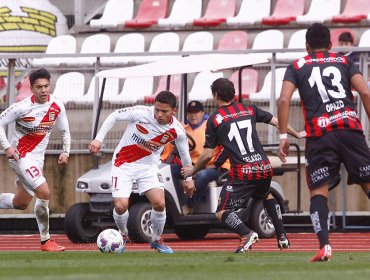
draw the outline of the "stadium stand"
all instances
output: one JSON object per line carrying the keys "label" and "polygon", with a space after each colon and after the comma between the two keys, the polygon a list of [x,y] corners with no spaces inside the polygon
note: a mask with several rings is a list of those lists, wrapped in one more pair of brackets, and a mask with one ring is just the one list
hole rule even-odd
{"label": "stadium stand", "polygon": [[[258,71],[252,68],[245,68],[242,70],[241,77],[241,93],[242,99],[249,98],[250,93],[256,92],[258,88],[258,75],[259,77]],[[239,70],[235,70],[232,74],[229,79],[234,83],[235,87],[235,100],[239,100]]]}
{"label": "stadium stand", "polygon": [[[46,50],[46,54],[76,54],[76,45],[77,45],[75,36],[70,35],[63,35],[52,38],[49,42]],[[48,66],[55,67],[59,66],[62,64],[67,62],[68,58],[60,57],[46,57],[44,58],[39,58],[33,59],[31,63],[33,67],[39,67],[43,66],[48,67]]]}
{"label": "stadium stand", "polygon": [[85,79],[84,74],[77,72],[68,72],[59,76],[54,87],[53,94],[65,103],[66,105],[69,101],[73,101],[74,97],[78,99],[84,95]]}
{"label": "stadium stand", "polygon": [[235,30],[237,31],[230,31],[223,34],[219,41],[218,45],[217,50],[242,50],[247,49],[248,43],[248,37],[247,32],[239,30]]}
{"label": "stadium stand", "polygon": [[[271,30],[260,31],[262,32],[258,33],[254,39],[252,47],[253,50],[276,49],[280,49],[283,48],[284,42],[284,35],[282,31],[275,29],[269,29]],[[269,53],[265,53],[266,58],[270,59],[273,56]]]}
{"label": "stadium stand", "polygon": [[[144,103],[146,103],[153,104],[154,102],[155,97],[159,92],[167,89],[167,84],[168,76],[161,76],[159,80],[158,85],[156,89],[153,94],[144,97]],[[168,91],[169,89],[176,97],[180,96],[181,90],[181,75],[172,75],[170,76],[169,87]]]}
{"label": "stadium stand", "polygon": [[[249,95],[250,100],[256,102],[267,102],[270,100],[272,87],[272,71],[269,71],[265,77],[261,90],[258,92],[254,92]],[[276,97],[277,99],[280,94],[281,88],[286,68],[277,68],[275,74],[275,91]]]}
{"label": "stadium stand", "polygon": [[183,44],[182,51],[209,51],[213,50],[213,45],[214,37],[212,33],[207,31],[201,31],[197,32],[194,32],[188,35],[185,39]]}
{"label": "stadium stand", "polygon": [[297,16],[302,15],[303,15],[304,11],[305,4],[305,0],[277,0],[275,8],[271,16],[265,17],[262,20],[262,24],[269,25],[278,25],[287,24],[293,21],[295,21]]}
{"label": "stadium stand", "polygon": [[173,5],[170,16],[162,19],[158,19],[158,25],[161,27],[166,27],[170,28],[177,27],[182,27],[188,24],[192,24],[193,20],[201,17],[202,5],[202,1],[196,0],[176,0]]}
{"label": "stadium stand", "polygon": [[370,13],[370,8],[369,1],[367,0],[347,0],[346,4],[342,13],[338,15],[333,16],[331,21],[333,22],[331,23],[359,23],[362,19],[366,19],[368,14]]}
{"label": "stadium stand", "polygon": [[227,17],[233,17],[236,12],[236,0],[209,0],[206,10],[204,14],[201,18],[195,19],[193,21],[193,26],[200,26],[204,27],[209,26],[216,26],[220,24],[226,22]]}
{"label": "stadium stand", "polygon": [[[121,36],[117,41],[114,49],[114,53],[140,53],[140,52],[144,53],[145,49],[145,38],[143,34],[137,33],[129,33]],[[100,60],[101,65],[106,66],[120,66],[128,64],[128,63],[136,61],[140,57],[136,56],[128,56],[120,56],[102,57]]]}
{"label": "stadium stand", "polygon": [[133,0],[108,0],[101,18],[99,19],[94,19],[90,21],[90,27],[94,29],[95,28],[103,29],[108,28],[116,28],[121,25],[123,26],[124,22],[133,18],[134,8],[134,4]]}
{"label": "stadium stand", "polygon": [[207,99],[212,99],[212,94],[210,90],[210,86],[213,82],[215,80],[223,77],[223,73],[219,72],[203,71],[204,72],[199,72],[195,77],[193,82],[193,86],[188,94],[188,99],[189,101],[196,100],[203,102],[207,101]]}
{"label": "stadium stand", "polygon": [[15,98],[15,102],[18,102],[32,95],[30,81],[27,74],[27,76],[24,77],[22,81],[17,84],[16,89],[17,87],[18,94]]}
{"label": "stadium stand", "polygon": [[140,4],[137,14],[134,19],[125,21],[124,26],[130,28],[146,28],[158,23],[158,20],[166,17],[167,13],[168,5],[168,0],[143,0]]}
{"label": "stadium stand", "polygon": [[[300,48],[305,48],[305,41],[306,41],[305,37],[306,33],[306,29],[302,29],[304,30],[299,30],[294,32],[291,36],[288,45],[287,49]],[[290,62],[306,55],[306,52],[287,52],[283,53],[277,53],[276,56],[277,61],[282,62]]]}
{"label": "stadium stand", "polygon": [[362,33],[362,34],[359,41],[358,46],[359,47],[370,47],[370,29],[369,29]]}
{"label": "stadium stand", "polygon": [[116,103],[125,104],[134,104],[138,102],[143,102],[145,96],[152,94],[154,85],[153,77],[134,77],[132,78],[126,78],[121,92],[119,94]]}
{"label": "stadium stand", "polygon": [[332,48],[339,47],[339,37],[342,33],[346,32],[350,32],[353,38],[355,38],[355,35],[353,30],[349,28],[338,28],[340,29],[331,30],[331,36]]}
{"label": "stadium stand", "polygon": [[240,7],[238,14],[236,16],[227,18],[226,23],[229,26],[238,26],[253,25],[262,21],[262,18],[266,17],[270,15],[271,4],[271,0],[243,0]]}
{"label": "stadium stand", "polygon": [[341,4],[341,0],[312,0],[308,11],[306,14],[297,16],[296,19],[297,23],[302,24],[311,24],[316,22],[320,22],[323,23],[324,21],[331,20],[331,19],[334,15],[338,15],[340,12]]}

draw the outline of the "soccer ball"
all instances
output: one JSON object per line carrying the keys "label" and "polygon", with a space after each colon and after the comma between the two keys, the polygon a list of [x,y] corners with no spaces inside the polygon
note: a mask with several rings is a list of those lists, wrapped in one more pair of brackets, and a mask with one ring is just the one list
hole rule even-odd
{"label": "soccer ball", "polygon": [[106,229],[100,233],[97,239],[97,245],[99,249],[102,253],[117,253],[119,254],[123,252],[125,243],[120,232],[114,229]]}

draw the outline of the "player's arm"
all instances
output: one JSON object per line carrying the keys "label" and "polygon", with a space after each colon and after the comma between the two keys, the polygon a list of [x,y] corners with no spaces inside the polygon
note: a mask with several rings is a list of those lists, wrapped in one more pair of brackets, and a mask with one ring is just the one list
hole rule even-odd
{"label": "player's arm", "polygon": [[360,96],[367,115],[370,120],[370,90],[362,75],[360,74],[356,74],[351,77],[351,82],[354,89],[358,92]]}
{"label": "player's arm", "polygon": [[69,156],[71,143],[71,138],[68,119],[66,114],[66,110],[62,104],[62,110],[57,121],[59,131],[60,130],[62,138],[62,152],[59,157],[58,160],[58,164],[67,164]]}
{"label": "player's arm", "polygon": [[[305,138],[306,136],[306,132],[304,131],[297,132],[288,122],[287,127],[287,134],[288,134],[298,139]],[[278,128],[279,130],[279,126],[278,119],[279,118],[273,117],[269,123],[270,124]]]}

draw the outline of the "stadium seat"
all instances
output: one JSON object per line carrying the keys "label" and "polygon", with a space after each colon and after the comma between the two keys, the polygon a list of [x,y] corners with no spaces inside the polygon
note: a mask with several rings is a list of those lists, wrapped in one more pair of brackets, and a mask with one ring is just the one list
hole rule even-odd
{"label": "stadium seat", "polygon": [[5,103],[7,94],[6,83],[5,78],[1,76],[0,77],[0,104]]}
{"label": "stadium seat", "polygon": [[[114,53],[138,53],[143,52],[144,54],[145,48],[145,39],[143,35],[139,33],[129,33],[121,36],[117,41],[114,49]],[[139,56],[112,56],[110,57],[101,57],[100,61],[102,66],[110,66],[125,65],[131,62],[136,62]]]}
{"label": "stadium seat", "polygon": [[331,20],[332,16],[340,14],[341,0],[312,0],[308,11],[306,14],[297,16],[296,21],[301,24],[311,24],[317,22],[323,23],[323,22],[327,20]]}
{"label": "stadium seat", "polygon": [[350,32],[353,38],[355,38],[355,35],[353,30],[348,28],[338,28],[340,29],[331,30],[331,36],[332,48],[340,47],[339,46],[339,37],[342,33],[346,32]]}
{"label": "stadium seat", "polygon": [[27,76],[25,76],[21,82],[17,84],[16,89],[17,87],[18,94],[15,98],[15,102],[18,102],[32,95],[30,81],[27,74]]}
{"label": "stadium seat", "polygon": [[[245,68],[242,70],[241,83],[241,87],[242,91],[241,94],[243,99],[245,98],[249,98],[249,94],[253,92],[256,92],[258,88],[258,71],[252,68]],[[231,80],[234,84],[235,88],[235,100],[239,100],[239,70],[235,70],[230,77],[230,82]]]}
{"label": "stadium seat", "polygon": [[176,0],[173,5],[171,13],[169,17],[157,20],[160,27],[182,27],[193,22],[194,19],[201,17],[202,5],[202,1],[196,0]]}
{"label": "stadium seat", "polygon": [[[281,49],[283,48],[284,38],[283,32],[279,30],[271,29],[270,30],[266,30],[261,32],[257,34],[253,42],[252,48],[253,50],[274,49]],[[267,59],[271,59],[272,56],[271,53],[265,53],[260,56],[264,55]]]}
{"label": "stadium seat", "polygon": [[240,7],[239,12],[235,17],[228,17],[225,23],[229,26],[237,26],[252,25],[256,23],[260,23],[264,17],[266,17],[270,15],[271,4],[271,0],[243,0]]}
{"label": "stadium seat", "polygon": [[90,22],[90,28],[97,28],[101,29],[108,28],[116,28],[119,26],[123,26],[124,22],[133,18],[134,4],[133,0],[108,0],[105,7],[102,17],[99,19],[92,19]]}
{"label": "stadium seat", "polygon": [[84,95],[85,79],[84,75],[82,73],[78,72],[70,72],[63,74],[57,79],[53,94],[55,96],[62,100],[64,104],[68,103],[70,101],[74,101],[72,100],[76,98],[78,99]]}
{"label": "stadium seat", "polygon": [[188,35],[185,39],[183,45],[182,51],[209,51],[213,50],[213,41],[214,39],[213,34],[207,31],[198,31],[200,32],[195,32]]}
{"label": "stadium seat", "polygon": [[71,58],[67,60],[67,64],[73,66],[92,66],[95,64],[96,60],[96,54],[99,53],[109,53],[110,51],[110,38],[108,35],[104,34],[95,34],[89,36],[85,38],[81,46],[81,50],[80,53],[83,54],[92,54],[92,57],[81,57]]}
{"label": "stadium seat", "polygon": [[[155,96],[160,92],[167,89],[167,84],[168,76],[161,76],[159,81],[158,84],[157,88],[153,94],[144,97],[144,102],[147,103],[153,104],[155,99]],[[181,75],[171,75],[170,78],[169,91],[171,91],[175,96],[179,97],[181,92]]]}
{"label": "stadium seat", "polygon": [[[305,29],[303,30],[299,30],[293,33],[290,38],[288,45],[288,49],[299,48],[305,49],[305,44],[306,40],[305,38],[307,30]],[[308,55],[306,51],[302,52],[293,52],[277,53],[276,57],[277,61],[284,62],[291,62],[297,59],[306,55]]]}
{"label": "stadium seat", "polygon": [[145,63],[146,62],[152,62],[172,57],[174,56],[168,55],[150,55],[150,53],[155,52],[167,52],[165,53],[177,52],[179,51],[180,39],[178,34],[174,32],[163,32],[153,37],[148,51],[148,56],[144,56],[140,57],[137,58],[137,62]]}
{"label": "stadium seat", "polygon": [[223,34],[220,39],[218,45],[217,50],[243,50],[247,49],[248,39],[247,33],[248,32],[236,30],[238,31],[230,31]]}
{"label": "stadium seat", "polygon": [[277,0],[276,5],[274,11],[271,16],[265,17],[262,20],[262,24],[269,25],[278,25],[287,24],[293,21],[295,21],[297,16],[302,15],[303,15],[304,11],[305,4],[305,0]]}
{"label": "stadium seat", "polygon": [[194,79],[192,88],[188,94],[188,97],[189,101],[196,100],[201,101],[199,102],[204,102],[208,99],[212,99],[212,93],[210,89],[210,85],[217,79],[223,77],[223,72],[218,72],[204,71],[197,74]]}
{"label": "stadium seat", "polygon": [[331,20],[333,24],[334,23],[355,23],[359,22],[363,19],[366,19],[368,14],[370,13],[370,8],[369,1],[367,0],[347,0],[346,4],[342,13],[338,15],[333,16]]}
{"label": "stadium seat", "polygon": [[[46,50],[46,54],[76,54],[76,40],[74,36],[68,35],[62,35],[52,38],[49,42]],[[33,59],[31,63],[33,67],[40,67],[45,66],[56,67],[67,62],[71,58],[55,57],[47,57],[41,58]]]}
{"label": "stadium seat", "polygon": [[233,17],[236,12],[236,0],[209,0],[206,10],[203,17],[193,20],[193,26],[216,26],[220,24],[226,22],[227,17]]}
{"label": "stadium seat", "polygon": [[152,94],[153,90],[153,77],[134,77],[132,78],[126,78],[121,92],[119,93],[118,98],[116,103],[125,104],[134,104],[138,102],[142,102],[144,101],[144,97]]}
{"label": "stadium seat", "polygon": [[370,47],[370,29],[369,29],[362,33],[362,34],[359,41],[358,47]]}
{"label": "stadium seat", "polygon": [[157,23],[159,18],[165,18],[167,14],[168,4],[168,0],[143,0],[140,5],[136,16],[134,19],[125,21],[125,27],[132,28],[146,28],[151,26]]}

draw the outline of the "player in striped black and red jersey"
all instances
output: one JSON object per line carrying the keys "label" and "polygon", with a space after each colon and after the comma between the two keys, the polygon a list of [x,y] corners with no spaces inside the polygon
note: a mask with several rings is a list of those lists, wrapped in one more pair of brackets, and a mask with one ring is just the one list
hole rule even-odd
{"label": "player in striped black and red jersey", "polygon": [[[56,123],[61,132],[63,144],[63,152],[58,159],[59,164],[67,164],[70,148],[70,135],[68,122],[65,109],[63,103],[58,99],[50,95],[50,73],[44,69],[39,69],[32,72],[29,77],[31,88],[33,95],[11,106],[0,115],[0,144],[4,150],[10,165],[17,175],[16,182],[17,188],[15,194],[11,193],[0,193],[0,209],[18,209],[23,210],[27,208],[34,196],[36,196],[35,206],[34,209],[40,233],[42,251],[64,251],[64,247],[59,245],[49,237],[49,209],[48,205],[49,201],[50,193],[49,187],[43,174],[44,156],[52,129]],[[13,132],[11,144],[7,139],[4,127],[15,122],[15,128]]]}
{"label": "player in striped black and red jersey", "polygon": [[289,114],[290,100],[294,91],[298,88],[305,120],[305,128],[307,133],[306,148],[305,154],[307,163],[306,167],[307,181],[311,196],[311,203],[310,210],[313,226],[320,242],[320,250],[310,261],[328,261],[331,257],[331,251],[327,221],[329,212],[327,201],[330,183],[338,178],[339,174],[340,164],[344,164],[348,172],[348,184],[358,183],[370,199],[370,154],[357,113],[351,88],[352,87],[356,90],[361,98],[368,117],[370,116],[370,91],[357,66],[348,57],[328,51],[331,47],[330,36],[330,31],[325,25],[316,23],[307,28],[306,39],[306,47],[308,55],[297,60],[287,68],[278,105],[278,111],[280,135],[280,143],[279,156],[283,162],[289,151],[289,143],[286,136],[286,130]]}
{"label": "player in striped black and red jersey", "polygon": [[[279,248],[284,249],[289,248],[289,244],[283,224],[279,205],[276,200],[270,193],[270,185],[273,174],[272,167],[259,139],[255,124],[260,122],[277,126],[278,120],[271,114],[253,105],[247,105],[233,102],[235,91],[233,83],[227,79],[221,78],[214,81],[211,88],[214,99],[219,107],[217,111],[209,117],[206,130],[206,140],[203,151],[193,168],[183,167],[183,176],[195,175],[213,157],[213,152],[217,145],[222,145],[228,154],[231,164],[229,184],[222,189],[216,216],[225,226],[240,236],[240,243],[235,252],[240,253],[247,251],[258,239],[258,235],[247,227],[242,221],[248,201],[252,197],[256,199],[264,199],[264,205],[274,224]],[[298,138],[306,136],[304,132],[298,133],[289,126],[289,133]]]}
{"label": "player in striped black and red jersey", "polygon": [[[183,166],[191,164],[188,141],[184,128],[181,124],[173,115],[176,109],[176,98],[174,94],[168,91],[162,91],[156,96],[154,106],[140,106],[118,109],[107,117],[94,140],[90,144],[89,148],[92,153],[99,152],[106,134],[114,125],[116,121],[129,121],[128,125],[114,153],[112,163],[112,194],[115,206],[113,214],[114,219],[122,235],[127,239],[127,228],[129,199],[134,181],[137,183],[139,194],[147,197],[152,206],[151,221],[153,227],[151,247],[162,253],[173,253],[172,249],[164,243],[161,237],[166,220],[165,197],[163,183],[158,164],[164,145],[175,140]],[[191,177],[184,179],[184,190],[188,196],[192,196],[194,189],[194,183]]]}

